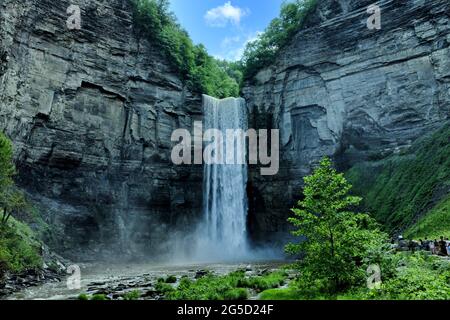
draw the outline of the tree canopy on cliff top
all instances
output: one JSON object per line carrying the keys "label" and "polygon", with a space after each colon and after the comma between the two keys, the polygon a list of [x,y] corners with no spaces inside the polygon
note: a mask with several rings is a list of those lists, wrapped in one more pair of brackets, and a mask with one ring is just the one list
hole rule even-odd
{"label": "tree canopy on cliff top", "polygon": [[170,11],[170,0],[132,0],[134,7],[134,21],[141,35],[146,37],[153,43],[157,44],[168,57],[189,88],[194,91],[207,94],[219,98],[238,97],[242,80],[252,78],[259,70],[272,64],[282,48],[286,46],[294,36],[296,32],[303,27],[307,17],[316,7],[318,0],[299,0],[287,1],[282,5],[279,17],[273,19],[264,32],[260,34],[256,40],[248,43],[241,61],[231,62],[218,60],[209,55],[205,47],[201,44],[195,45],[186,31],[180,26],[174,13]]}
{"label": "tree canopy on cliff top", "polygon": [[202,44],[194,45],[188,34],[180,25],[175,16],[170,10],[170,0],[133,0],[133,4],[135,9],[134,20],[141,35],[146,37],[161,48],[164,53],[169,57],[172,64],[190,89],[196,92],[204,93],[218,98],[235,97],[239,96],[239,82],[241,81],[242,75],[235,65],[235,64],[224,61],[219,61],[209,55],[206,49]]}
{"label": "tree canopy on cliff top", "polygon": [[241,63],[243,70],[244,78],[248,79],[252,77],[261,69],[268,66],[274,62],[281,49],[287,45],[298,31],[303,27],[307,17],[315,10],[318,0],[296,0],[292,1],[287,1],[282,4],[279,17],[273,19],[264,32],[260,34],[256,40],[247,44]]}

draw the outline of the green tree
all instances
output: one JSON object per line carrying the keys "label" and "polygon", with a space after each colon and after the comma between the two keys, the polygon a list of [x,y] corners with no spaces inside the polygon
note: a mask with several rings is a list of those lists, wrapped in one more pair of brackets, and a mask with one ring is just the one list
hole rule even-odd
{"label": "green tree", "polygon": [[4,134],[0,132],[0,194],[2,194],[14,183],[12,178],[15,172],[15,168],[12,160],[13,158],[13,151],[11,142]]}
{"label": "green tree", "polygon": [[5,224],[7,223],[12,214],[28,209],[27,202],[23,193],[15,187],[13,179],[15,172],[15,167],[13,161],[13,150],[11,141],[2,133],[0,133],[0,208],[2,215],[0,221],[0,223]]}
{"label": "green tree", "polygon": [[15,187],[11,187],[11,188],[5,191],[0,198],[0,204],[3,208],[3,212],[1,222],[2,224],[6,224],[11,216],[14,214],[22,213],[25,211],[29,211],[29,205],[23,193]]}
{"label": "green tree", "polygon": [[286,246],[286,251],[293,254],[303,253],[303,258],[299,264],[302,272],[302,277],[309,278],[313,281],[317,280],[324,284],[327,291],[336,292],[363,281],[365,274],[363,265],[371,250],[382,246],[386,239],[386,235],[380,231],[378,225],[369,215],[352,211],[360,202],[361,198],[349,194],[351,187],[342,174],[337,172],[333,167],[330,159],[324,158],[310,176],[304,178],[305,185],[303,193],[305,198],[298,202],[297,206],[292,211],[294,216],[287,220],[296,228],[291,234],[303,238],[297,243],[291,243]]}
{"label": "green tree", "polygon": [[15,168],[12,160],[13,156],[13,151],[11,141],[2,133],[0,133],[0,207],[2,211],[3,215],[0,223],[6,223],[8,216],[9,218],[10,213],[9,209],[11,204],[11,189],[13,186],[13,176],[15,172]]}
{"label": "green tree", "polygon": [[15,172],[15,168],[13,162],[13,150],[11,141],[2,133],[0,133],[0,282],[6,271],[21,272],[26,269],[31,268],[36,268],[42,266],[42,260],[39,253],[40,243],[36,241],[33,232],[29,227],[15,219],[10,219],[10,217],[20,213],[29,213],[31,209],[24,195],[15,185],[13,179]]}
{"label": "green tree", "polygon": [[170,0],[133,0],[135,10],[134,19],[137,31],[141,37],[146,37],[153,45],[158,46],[167,57],[188,88],[193,91],[210,95],[218,98],[235,97],[239,95],[239,85],[240,81],[239,74],[235,70],[232,72],[231,66],[216,59],[210,56],[203,45],[194,45],[188,34],[180,25],[175,16],[170,10]]}
{"label": "green tree", "polygon": [[242,59],[244,78],[248,79],[254,76],[259,70],[272,64],[282,48],[287,45],[298,31],[304,26],[306,19],[315,9],[317,5],[318,0],[297,0],[286,2],[282,4],[279,17],[273,19],[264,32],[258,36],[256,40],[251,42],[247,45]]}

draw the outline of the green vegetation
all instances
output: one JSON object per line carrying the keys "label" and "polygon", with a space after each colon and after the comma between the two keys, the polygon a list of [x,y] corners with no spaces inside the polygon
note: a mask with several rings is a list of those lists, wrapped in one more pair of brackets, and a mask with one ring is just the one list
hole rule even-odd
{"label": "green vegetation", "polygon": [[177,282],[177,280],[176,276],[170,275],[172,276],[168,276],[165,280],[165,283],[172,283],[172,284]]}
{"label": "green vegetation", "polygon": [[[397,252],[387,242],[387,236],[379,230],[376,223],[366,214],[354,213],[349,209],[358,205],[361,199],[350,195],[351,186],[342,175],[335,171],[330,160],[324,159],[312,175],[305,178],[304,199],[299,202],[297,208],[293,208],[294,217],[288,220],[295,226],[294,236],[303,237],[299,243],[287,245],[287,251],[293,253],[302,253],[302,259],[297,263],[298,277],[289,283],[289,288],[265,290],[261,294],[260,299],[283,300],[318,300],[327,299],[350,300],[356,299],[361,300],[446,300],[450,299],[450,265],[449,261],[425,252]],[[415,232],[437,233],[445,231],[441,227],[445,222],[438,222],[448,218],[448,198],[442,202],[416,226],[411,229],[411,235]],[[435,160],[441,157],[437,147],[445,147],[446,127],[417,148],[419,156],[414,159],[424,161],[421,154],[425,150],[435,150],[438,154],[432,154]],[[373,273],[369,273],[368,266],[377,266],[381,272],[379,285],[371,288],[366,284]],[[445,168],[433,167],[439,174],[446,173],[447,158],[440,162]]]}
{"label": "green vegetation", "polygon": [[450,263],[434,256],[427,256],[425,253],[407,254],[398,254],[399,258],[398,268],[394,277],[386,279],[379,290],[370,290],[366,289],[362,291],[362,297],[366,297],[372,299],[379,299],[384,300],[388,299],[405,300],[446,300],[450,299]]}
{"label": "green vegetation", "polygon": [[134,291],[127,292],[123,297],[124,300],[136,300],[140,299],[141,295],[142,295],[140,290],[132,290]]}
{"label": "green vegetation", "polygon": [[391,263],[396,266],[394,274],[382,277],[382,283],[379,289],[371,289],[365,288],[355,289],[346,293],[338,295],[336,299],[354,300],[352,299],[377,300],[446,300],[450,299],[450,263],[438,257],[428,255],[422,252],[415,253],[399,253],[387,255],[384,259],[390,259]]}
{"label": "green vegetation", "polygon": [[274,62],[280,51],[284,47],[291,41],[294,36],[304,25],[308,16],[315,10],[318,0],[296,0],[283,3],[279,17],[275,18],[266,29],[264,33],[260,34],[256,40],[249,43],[246,47],[242,61],[244,77],[248,79],[254,76],[261,69],[268,66]]}
{"label": "green vegetation", "polygon": [[259,70],[272,64],[282,48],[288,44],[298,30],[303,27],[309,15],[315,10],[318,0],[296,0],[283,3],[279,16],[271,21],[265,32],[259,35],[257,39],[247,44],[242,60],[238,62],[230,62],[218,60],[210,56],[203,45],[194,45],[187,32],[180,26],[175,16],[170,10],[170,0],[133,0],[134,10],[134,20],[137,31],[141,37],[145,37],[160,49],[170,60],[173,66],[190,89],[196,92],[204,93],[218,98],[237,97],[244,78],[248,79],[254,76]]}
{"label": "green vegetation", "polygon": [[3,225],[7,223],[13,212],[15,213],[26,208],[26,202],[24,196],[20,191],[15,188],[13,178],[15,172],[15,168],[13,162],[13,150],[11,141],[2,133],[0,133],[0,206],[2,214],[0,222]]}
{"label": "green vegetation", "polygon": [[162,294],[166,294],[169,292],[174,291],[174,287],[172,285],[168,284],[163,281],[158,281],[155,287],[155,289],[158,293]]}
{"label": "green vegetation", "polygon": [[271,289],[263,291],[259,297],[260,300],[270,300],[274,301],[279,300],[301,300],[300,298],[300,294],[296,289],[290,288],[286,288],[284,289]]}
{"label": "green vegetation", "polygon": [[382,300],[446,300],[450,299],[450,263],[434,256],[430,256],[423,253],[401,253],[385,252],[383,258],[393,270],[385,273],[382,267],[382,281],[379,288],[370,289],[362,285],[352,287],[342,292],[325,292],[321,289],[321,285],[316,283],[309,283],[300,277],[297,280],[290,283],[289,288],[283,289],[275,289],[267,290],[261,293],[260,299],[265,300]]}
{"label": "green vegetation", "polygon": [[352,186],[345,179],[343,174],[337,173],[329,159],[325,158],[320,163],[319,167],[314,170],[313,174],[305,178],[304,197],[292,211],[294,216],[288,219],[295,228],[292,235],[303,238],[297,243],[291,243],[286,247],[286,251],[293,254],[302,253],[303,257],[299,265],[302,276],[308,284],[315,283],[323,285],[323,290],[331,292],[337,292],[363,282],[366,276],[364,268],[364,260],[374,249],[381,247],[388,237],[381,232],[375,221],[368,214],[356,213],[351,210],[360,203],[361,198],[349,195]]}
{"label": "green vegetation", "polygon": [[225,300],[233,295],[234,291],[237,287],[238,281],[243,277],[243,273],[239,272],[235,272],[225,276],[218,276],[208,275],[195,281],[185,278],[181,279],[179,286],[174,290],[167,294],[166,298],[170,300]]}
{"label": "green vegetation", "polygon": [[95,301],[105,301],[110,299],[104,294],[99,294],[89,295],[85,293],[83,293],[78,296],[78,300],[86,301],[90,300]]}
{"label": "green vegetation", "polygon": [[34,232],[26,225],[12,218],[11,218],[8,223],[0,225],[0,279],[4,272],[9,271],[16,273],[19,273],[28,269],[38,268],[42,267],[42,259],[39,253],[40,247],[40,243],[36,238]]}
{"label": "green vegetation", "polygon": [[78,296],[78,300],[82,300],[85,301],[89,300],[89,296],[85,293],[83,293]]}
{"label": "green vegetation", "polygon": [[[417,217],[425,215],[434,205],[435,197],[450,187],[450,125],[448,125],[433,134],[418,141],[406,152],[400,155],[394,155],[384,160],[380,160],[374,164],[364,163],[355,166],[347,173],[347,177],[354,186],[355,193],[365,196],[364,205],[373,215],[389,232],[402,231],[411,226]],[[447,234],[449,228],[447,223]],[[441,229],[438,231],[446,231]]]}
{"label": "green vegetation", "polygon": [[449,196],[437,205],[415,224],[406,231],[403,235],[408,239],[423,239],[426,237],[429,239],[438,239],[442,236],[450,239],[450,196]]}
{"label": "green vegetation", "polygon": [[244,271],[237,271],[224,276],[215,276],[211,274],[205,276],[197,280],[193,281],[186,277],[182,278],[179,285],[175,288],[160,281],[157,286],[157,291],[161,292],[165,294],[166,299],[171,300],[240,300],[247,299],[249,294],[248,289],[258,292],[271,288],[275,288],[281,285],[285,280],[287,276],[284,272],[280,272],[270,273],[262,276],[246,277]]}
{"label": "green vegetation", "polygon": [[242,79],[242,75],[236,64],[228,63],[224,61],[218,61],[209,55],[203,45],[194,45],[187,32],[178,23],[175,16],[169,9],[170,4],[169,0],[133,0],[133,4],[135,9],[134,20],[138,31],[142,37],[146,37],[153,44],[159,47],[170,59],[174,67],[190,89],[199,92],[207,94],[218,98],[235,97],[239,96],[239,83]]}
{"label": "green vegetation", "polygon": [[224,293],[223,300],[234,301],[244,300],[248,299],[248,290],[244,288],[234,288],[229,290]]}
{"label": "green vegetation", "polygon": [[14,165],[12,161],[13,153],[12,144],[10,140],[2,133],[0,133],[0,193],[2,196],[1,200],[3,201],[3,195],[7,189],[13,185],[13,181],[12,178],[15,173],[15,169]]}
{"label": "green vegetation", "polygon": [[237,286],[244,288],[250,288],[255,290],[258,292],[266,290],[271,288],[275,288],[280,286],[284,284],[287,274],[283,271],[278,271],[262,276],[251,277],[247,278],[243,278],[239,280]]}
{"label": "green vegetation", "polygon": [[15,173],[13,158],[12,143],[0,132],[0,210],[1,214],[0,225],[0,280],[7,271],[18,273],[27,269],[40,268],[42,265],[42,259],[40,255],[40,244],[35,235],[29,227],[15,219],[14,216],[22,216],[30,209],[24,195],[14,185],[13,177]]}
{"label": "green vegetation", "polygon": [[90,299],[90,300],[97,301],[102,301],[109,300],[106,296],[105,294],[97,294],[93,295]]}
{"label": "green vegetation", "polygon": [[2,205],[3,209],[2,217],[0,221],[1,224],[6,224],[10,218],[13,214],[17,214],[21,212],[28,211],[30,208],[28,203],[23,193],[16,188],[12,186],[6,190],[5,189],[1,195],[2,200],[0,200]]}

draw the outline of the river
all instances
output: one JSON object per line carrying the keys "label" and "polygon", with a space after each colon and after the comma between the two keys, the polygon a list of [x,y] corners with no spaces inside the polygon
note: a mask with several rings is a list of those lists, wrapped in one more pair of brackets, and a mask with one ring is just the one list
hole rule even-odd
{"label": "river", "polygon": [[80,279],[81,288],[76,290],[69,290],[67,284],[67,278],[59,282],[45,283],[36,287],[30,287],[7,297],[8,300],[62,300],[77,299],[81,293],[94,294],[104,294],[113,299],[116,299],[125,293],[134,290],[139,290],[142,294],[142,299],[157,300],[162,298],[155,293],[154,286],[159,278],[164,278],[168,276],[176,276],[179,280],[183,275],[193,279],[206,270],[212,272],[216,275],[224,275],[239,269],[245,269],[251,274],[257,274],[266,270],[275,270],[286,263],[286,261],[279,261],[249,262],[243,261],[239,263],[188,264],[165,264],[158,265],[145,263],[139,264],[123,264],[119,265],[101,264],[86,264],[80,265],[81,276]]}

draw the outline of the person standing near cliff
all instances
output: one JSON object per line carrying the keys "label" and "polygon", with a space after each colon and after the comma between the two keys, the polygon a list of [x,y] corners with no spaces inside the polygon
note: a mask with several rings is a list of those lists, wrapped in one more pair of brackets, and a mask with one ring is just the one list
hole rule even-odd
{"label": "person standing near cliff", "polygon": [[435,241],[433,241],[431,240],[429,244],[429,249],[432,255],[433,254],[435,253]]}
{"label": "person standing near cliff", "polygon": [[442,256],[447,256],[447,245],[446,241],[445,241],[443,236],[442,236],[440,241],[439,242],[439,249],[438,254]]}

